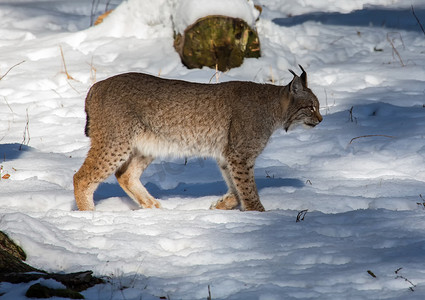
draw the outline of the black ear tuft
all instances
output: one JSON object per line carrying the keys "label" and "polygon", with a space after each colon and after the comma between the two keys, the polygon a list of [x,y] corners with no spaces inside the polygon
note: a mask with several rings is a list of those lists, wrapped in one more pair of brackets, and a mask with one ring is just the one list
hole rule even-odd
{"label": "black ear tuft", "polygon": [[302,71],[302,73],[300,77],[302,81],[303,86],[306,87],[307,87],[307,74],[303,67],[300,64],[299,66]]}
{"label": "black ear tuft", "polygon": [[297,77],[296,73],[292,70],[290,69],[288,69],[290,73],[294,75],[294,77]]}

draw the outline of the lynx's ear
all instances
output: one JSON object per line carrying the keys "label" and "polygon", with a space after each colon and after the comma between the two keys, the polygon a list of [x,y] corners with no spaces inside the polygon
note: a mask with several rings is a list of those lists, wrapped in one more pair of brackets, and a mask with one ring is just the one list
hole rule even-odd
{"label": "lynx's ear", "polygon": [[290,89],[292,92],[296,92],[302,90],[303,88],[307,88],[307,74],[303,67],[300,64],[299,66],[302,71],[302,72],[301,76],[296,75],[296,74],[293,70],[289,69],[289,72],[295,76],[290,84]]}
{"label": "lynx's ear", "polygon": [[295,93],[295,94],[303,90],[304,88],[304,86],[301,78],[296,75],[295,75],[293,79],[290,83],[289,85],[289,89],[291,93]]}
{"label": "lynx's ear", "polygon": [[305,87],[307,87],[307,74],[303,67],[300,64],[299,66],[302,71],[303,71],[300,77],[303,85]]}
{"label": "lynx's ear", "polygon": [[290,69],[288,69],[289,72],[295,76],[293,77],[297,77],[296,73],[292,70]]}

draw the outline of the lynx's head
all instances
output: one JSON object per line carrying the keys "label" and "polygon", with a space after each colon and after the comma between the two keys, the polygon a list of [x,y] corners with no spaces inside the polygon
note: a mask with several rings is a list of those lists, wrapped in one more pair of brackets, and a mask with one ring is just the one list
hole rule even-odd
{"label": "lynx's head", "polygon": [[301,76],[297,76],[292,70],[289,70],[294,76],[293,80],[285,87],[284,92],[286,97],[289,101],[289,106],[288,104],[286,119],[284,123],[284,127],[287,132],[292,127],[301,124],[311,128],[319,124],[323,119],[319,111],[319,101],[312,91],[307,86],[307,74],[300,64],[302,72]]}

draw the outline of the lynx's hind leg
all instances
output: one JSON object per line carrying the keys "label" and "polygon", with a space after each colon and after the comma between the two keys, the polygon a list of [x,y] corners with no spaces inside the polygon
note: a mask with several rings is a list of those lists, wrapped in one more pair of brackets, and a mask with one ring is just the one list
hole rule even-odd
{"label": "lynx's hind leg", "polygon": [[99,184],[116,171],[116,169],[128,159],[130,155],[130,149],[121,144],[112,146],[106,145],[93,144],[90,149],[84,162],[79,171],[75,174],[73,179],[74,183],[74,192],[77,206],[79,210],[94,210],[93,194]]}
{"label": "lynx's hind leg", "polygon": [[141,207],[146,208],[161,208],[160,203],[152,196],[149,193],[140,181],[140,178],[143,172],[147,167],[153,160],[153,157],[148,156],[144,156],[135,151],[125,163],[116,171],[115,175],[120,185],[127,194],[135,201],[139,203]]}

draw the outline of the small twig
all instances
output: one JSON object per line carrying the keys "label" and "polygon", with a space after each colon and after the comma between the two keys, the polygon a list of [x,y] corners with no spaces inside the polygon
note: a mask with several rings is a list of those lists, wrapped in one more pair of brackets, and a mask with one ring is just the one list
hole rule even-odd
{"label": "small twig", "polygon": [[93,65],[93,55],[91,58],[91,61],[89,65],[91,69],[90,70],[90,79],[93,85],[96,81],[96,78],[97,70]]}
{"label": "small twig", "polygon": [[274,175],[270,175],[268,171],[266,169],[265,174],[266,172],[266,178],[273,179],[274,177]]}
{"label": "small twig", "polygon": [[271,65],[270,67],[270,71],[271,77],[270,82],[274,84],[275,84],[274,74],[273,73],[273,69]]}
{"label": "small twig", "polygon": [[11,107],[8,102],[6,97],[4,95],[4,99],[6,103],[6,104],[12,113],[14,113]]}
{"label": "small twig", "polygon": [[219,83],[219,78],[221,74],[221,73],[218,69],[218,64],[216,64],[215,68],[215,72],[211,77],[209,81],[210,84],[212,80],[215,76],[216,80],[216,83]]}
{"label": "small twig", "polygon": [[371,270],[367,270],[367,273],[374,278],[378,278],[377,277]]}
{"label": "small twig", "polygon": [[23,136],[23,140],[19,148],[19,151],[21,151],[24,144],[27,145],[29,144],[31,138],[30,137],[29,126],[29,122],[28,107],[26,110],[26,124],[24,130]]}
{"label": "small twig", "polygon": [[421,29],[425,36],[425,30],[416,14],[414,10],[413,4],[412,6],[411,4],[411,8],[413,15],[418,23]]}
{"label": "small twig", "polygon": [[344,36],[342,36],[338,38],[331,42],[330,45],[332,45],[344,38]]}
{"label": "small twig", "polygon": [[[390,38],[390,33],[387,34],[387,39],[391,46],[393,50],[393,54],[395,53],[399,59],[400,62],[403,67],[405,66],[405,65],[401,57],[401,56],[398,51],[394,45],[393,41]],[[401,37],[401,36],[400,34],[400,38],[403,44],[403,41]]]}
{"label": "small twig", "polygon": [[207,300],[212,300],[211,292],[210,287],[210,285],[208,285],[208,296]]}
{"label": "small twig", "polygon": [[69,81],[67,81],[68,85],[78,94],[80,95],[81,93],[74,87],[73,87]]}
{"label": "small twig", "polygon": [[326,109],[325,111],[326,113],[327,116],[329,112],[328,100],[328,97],[326,88],[324,88],[325,97],[325,101]]}
{"label": "small twig", "polygon": [[350,117],[350,121],[353,122],[354,122],[355,117],[354,119],[353,116],[353,110],[354,106],[352,106],[349,111]]}
{"label": "small twig", "polygon": [[216,83],[220,82],[219,81],[219,78],[221,74],[222,73],[218,71],[218,64],[216,64]]}
{"label": "small twig", "polygon": [[2,80],[12,69],[21,64],[25,62],[25,60],[22,61],[16,64],[9,68],[5,74],[0,76],[0,80]]}
{"label": "small twig", "polygon": [[306,214],[308,211],[308,209],[307,209],[300,211],[297,215],[296,222],[304,221],[304,219],[306,215]]}
{"label": "small twig", "polygon": [[402,269],[401,267],[399,268],[395,271],[395,273],[397,276],[396,275],[395,279],[403,279],[411,285],[409,288],[413,293],[416,286],[413,282],[402,275],[399,275],[398,272]]}
{"label": "small twig", "polygon": [[421,195],[423,194],[419,194],[420,199],[421,197],[422,203],[421,202],[417,202],[417,205],[422,206],[422,208],[425,208],[425,200],[423,196]]}
{"label": "small twig", "polygon": [[[14,116],[15,114],[7,100],[7,99],[4,95],[3,99],[4,98],[6,104],[10,110],[12,114],[12,121],[8,121],[8,127],[7,131],[8,133],[10,129],[10,122],[14,122],[14,118],[15,118]],[[7,132],[6,135],[4,135],[4,136],[0,138],[0,142],[7,136]]]}
{"label": "small twig", "polygon": [[352,140],[348,143],[351,144],[352,144],[353,141],[360,138],[376,137],[377,137],[395,138],[394,136],[384,135],[376,134],[378,135],[365,135],[356,137],[351,139]]}
{"label": "small twig", "polygon": [[67,74],[67,79],[72,80],[73,80],[75,79],[71,76],[69,74],[67,70],[67,69],[64,56],[62,47],[61,45],[59,46],[60,50],[62,59],[65,72],[66,76]]}

